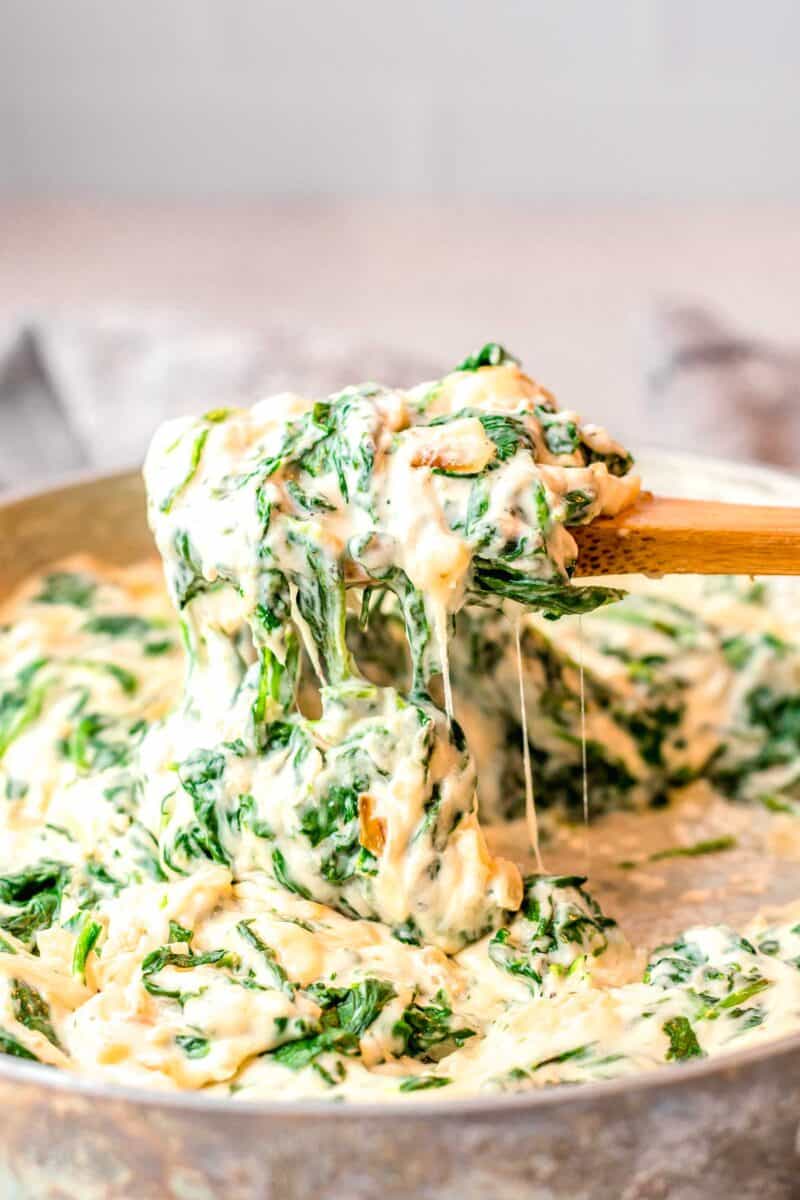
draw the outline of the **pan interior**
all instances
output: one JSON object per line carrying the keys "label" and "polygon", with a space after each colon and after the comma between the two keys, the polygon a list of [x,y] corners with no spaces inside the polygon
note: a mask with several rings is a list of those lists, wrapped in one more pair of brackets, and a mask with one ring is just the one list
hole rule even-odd
{"label": "pan interior", "polygon": [[[800,899],[796,883],[800,840],[794,816],[727,801],[699,786],[671,805],[631,815],[617,812],[595,818],[588,827],[579,822],[554,826],[543,848],[548,872],[589,874],[592,891],[606,912],[616,918],[632,943],[645,948],[669,940],[688,926],[726,924],[739,929],[757,914]],[[143,493],[136,473],[76,484],[42,495],[10,502],[0,510],[0,585],[6,593],[26,576],[71,553],[85,551],[121,566],[152,555],[144,514]],[[762,469],[655,454],[639,456],[642,473],[652,490],[697,497],[768,503],[800,503],[800,487],[796,480]],[[515,859],[528,871],[535,865],[523,849],[528,842],[524,823],[512,822],[491,828],[489,835],[494,851]],[[725,853],[707,855],[699,861],[690,857],[657,857],[665,847],[726,839],[732,843]],[[653,586],[670,588],[670,580]]]}

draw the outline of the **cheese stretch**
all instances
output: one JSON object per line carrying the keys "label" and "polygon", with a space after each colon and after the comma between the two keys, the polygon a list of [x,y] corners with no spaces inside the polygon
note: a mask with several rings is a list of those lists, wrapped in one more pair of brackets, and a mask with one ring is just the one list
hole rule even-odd
{"label": "cheese stretch", "polygon": [[[406,392],[365,385],[316,402],[289,395],[166,424],[156,435],[145,468],[150,517],[168,588],[153,563],[118,570],[85,558],[62,563],[23,585],[0,612],[0,1051],[103,1079],[253,1097],[391,1098],[423,1092],[445,1097],[603,1078],[715,1053],[796,1028],[800,1009],[800,906],[742,930],[700,924],[647,954],[632,946],[575,875],[528,874],[493,849],[533,795],[550,827],[572,820],[585,789],[597,810],[641,813],[699,783],[742,802],[769,802],[784,818],[800,800],[800,653],[779,599],[730,580],[681,592],[646,584],[625,600],[616,588],[570,584],[576,549],[568,527],[620,509],[638,493],[629,455],[601,429],[564,410],[494,344],[441,380]],[[675,857],[724,851],[725,847],[675,847]]]}

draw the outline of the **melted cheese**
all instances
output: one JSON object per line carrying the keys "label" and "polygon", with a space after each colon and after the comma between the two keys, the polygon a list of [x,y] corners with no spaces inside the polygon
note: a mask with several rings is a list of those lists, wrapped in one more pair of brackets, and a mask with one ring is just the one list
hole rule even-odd
{"label": "melted cheese", "polygon": [[[743,937],[722,925],[692,927],[647,961],[570,876],[523,876],[525,847],[503,816],[525,810],[538,855],[533,792],[552,814],[568,807],[573,777],[582,808],[588,779],[601,807],[641,808],[670,781],[674,791],[698,774],[751,800],[768,791],[785,826],[799,773],[785,713],[800,689],[796,629],[782,608],[691,585],[687,595],[645,585],[634,601],[555,626],[535,615],[474,608],[477,560],[524,565],[523,580],[563,586],[574,551],[566,511],[614,512],[637,488],[594,456],[625,457],[604,431],[556,410],[549,395],[510,364],[455,374],[407,394],[361,389],[323,412],[294,396],[165,428],[155,440],[146,468],[152,519],[177,621],[152,565],[118,571],[84,560],[61,564],[11,597],[0,620],[0,1050],[90,1075],[160,1088],[204,1088],[244,1099],[270,1095],[389,1099],[401,1094],[465,1095],[603,1078],[737,1047],[796,1028],[800,1004],[797,908],[753,920]],[[381,597],[365,636],[349,616],[345,585],[377,587],[389,581],[407,622]],[[639,865],[616,870],[617,899],[659,877]],[[406,627],[418,637],[412,694],[405,696],[401,663]],[[442,711],[427,688],[441,663],[446,702]],[[320,686],[321,716],[300,653],[300,642]],[[615,835],[617,848],[645,817],[633,814]],[[518,789],[500,774],[515,762],[524,772]],[[513,417],[502,435],[479,417]],[[468,752],[452,714],[468,729]],[[505,838],[517,862],[498,854]]]}

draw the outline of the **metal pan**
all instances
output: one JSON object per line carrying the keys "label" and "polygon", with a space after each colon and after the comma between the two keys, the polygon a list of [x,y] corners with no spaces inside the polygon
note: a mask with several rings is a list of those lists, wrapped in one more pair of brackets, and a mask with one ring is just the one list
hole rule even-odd
{"label": "metal pan", "polygon": [[[725,1196],[777,1200],[800,1195],[798,1144],[800,1113],[800,1033],[764,1046],[693,1064],[669,1066],[639,1077],[490,1099],[398,1102],[376,1106],[270,1102],[239,1104],[197,1094],[162,1093],[96,1084],[45,1067],[0,1056],[0,1200],[216,1200],[368,1200],[473,1200],[705,1200]],[[120,564],[152,554],[139,476],[129,473],[89,479],[0,504],[0,596],[29,573],[81,549]],[[771,471],[673,455],[647,455],[642,464],[648,482],[692,494],[800,503],[799,481]]]}

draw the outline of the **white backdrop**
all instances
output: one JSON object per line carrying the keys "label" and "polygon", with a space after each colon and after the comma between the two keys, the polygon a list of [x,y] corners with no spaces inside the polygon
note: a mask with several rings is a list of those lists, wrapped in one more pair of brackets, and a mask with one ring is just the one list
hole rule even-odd
{"label": "white backdrop", "polygon": [[2,0],[0,7],[0,196],[214,199],[291,195],[492,195],[550,200],[793,199],[800,196],[800,71],[800,5],[796,0]]}

